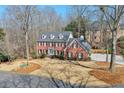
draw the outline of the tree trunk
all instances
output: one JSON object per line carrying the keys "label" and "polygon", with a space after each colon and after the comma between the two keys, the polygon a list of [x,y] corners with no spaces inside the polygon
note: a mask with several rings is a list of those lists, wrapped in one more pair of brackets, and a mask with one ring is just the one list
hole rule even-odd
{"label": "tree trunk", "polygon": [[81,30],[81,26],[80,19],[80,15],[78,18],[78,38],[79,38]]}
{"label": "tree trunk", "polygon": [[26,43],[26,54],[27,62],[27,66],[29,63],[29,51],[28,38],[28,33],[27,31],[25,35]]}
{"label": "tree trunk", "polygon": [[106,44],[106,62],[108,62],[108,44]]}
{"label": "tree trunk", "polygon": [[112,73],[114,67],[116,56],[116,30],[115,28],[112,32],[112,47],[111,60],[109,69]]}

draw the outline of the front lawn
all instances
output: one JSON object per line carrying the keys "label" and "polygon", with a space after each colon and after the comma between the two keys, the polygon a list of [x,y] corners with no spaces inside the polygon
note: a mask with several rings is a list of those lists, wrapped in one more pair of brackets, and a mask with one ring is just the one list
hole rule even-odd
{"label": "front lawn", "polygon": [[[120,77],[117,81],[117,79],[112,79],[114,80],[112,81],[105,81],[107,77],[107,80],[108,80],[112,78],[118,78],[116,77],[115,77],[109,73],[103,70],[103,69],[101,71],[101,68],[105,68],[107,65],[108,67],[108,63],[102,62],[104,63],[89,61],[74,61],[62,60],[56,59],[44,58],[42,59],[33,59],[29,61],[29,66],[27,66],[21,67],[21,64],[26,64],[26,60],[24,59],[20,59],[16,60],[11,64],[0,64],[0,70],[5,71],[10,71],[16,73],[21,73],[34,75],[39,76],[43,76],[51,78],[52,81],[54,81],[54,79],[61,80],[64,82],[66,82],[68,84],[72,83],[71,84],[75,85],[79,84],[83,86],[86,85],[86,87],[109,87],[114,84],[118,84],[123,82],[118,81],[120,80]],[[116,64],[117,69],[118,68],[120,68],[115,71],[118,72],[120,71],[119,69],[123,67],[124,67],[123,65],[120,65]],[[114,75],[118,75],[121,73],[116,73]],[[124,78],[123,80],[121,76],[121,81],[124,81]],[[113,81],[115,80],[118,82]],[[123,70],[122,68],[121,71]],[[58,82],[57,80],[56,82]]]}

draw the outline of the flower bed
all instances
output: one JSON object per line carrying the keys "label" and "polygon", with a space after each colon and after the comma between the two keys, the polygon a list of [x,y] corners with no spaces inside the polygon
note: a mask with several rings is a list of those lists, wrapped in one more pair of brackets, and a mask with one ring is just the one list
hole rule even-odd
{"label": "flower bed", "polygon": [[111,85],[115,84],[119,84],[122,83],[122,82],[124,79],[120,78],[120,75],[114,74],[110,72],[101,70],[93,70],[89,72],[89,74],[99,79],[100,80],[101,80],[109,84],[113,84]]}
{"label": "flower bed", "polygon": [[18,68],[13,70],[14,72],[25,73],[29,73],[36,70],[41,68],[41,66],[37,64],[33,63],[29,63],[29,65],[25,66],[27,65],[22,65]]}

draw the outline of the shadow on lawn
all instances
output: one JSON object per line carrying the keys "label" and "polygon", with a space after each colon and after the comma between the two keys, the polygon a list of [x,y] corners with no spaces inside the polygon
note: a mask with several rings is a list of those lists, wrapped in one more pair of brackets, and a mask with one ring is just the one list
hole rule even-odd
{"label": "shadow on lawn", "polygon": [[0,83],[0,88],[81,88],[86,87],[86,84],[83,85],[79,84],[80,85],[76,84],[67,83],[61,80],[56,79],[52,77],[53,78],[43,77],[35,76],[31,75],[27,75],[17,74],[9,72],[0,72],[0,78],[1,76]]}

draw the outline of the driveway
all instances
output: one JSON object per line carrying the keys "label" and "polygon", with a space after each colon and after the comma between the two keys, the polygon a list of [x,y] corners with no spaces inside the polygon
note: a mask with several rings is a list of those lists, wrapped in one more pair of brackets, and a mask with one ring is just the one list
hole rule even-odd
{"label": "driveway", "polygon": [[49,87],[54,88],[55,87],[54,84],[51,83],[49,79],[45,77],[41,77],[29,75],[25,75],[17,74],[9,72],[6,72],[0,71],[0,88],[45,88]]}
{"label": "driveway", "polygon": [[[91,54],[91,60],[98,61],[106,61],[106,54],[94,53],[95,54]],[[124,64],[124,58],[120,55],[116,55],[116,63],[120,64]],[[109,53],[108,58],[109,63],[110,62],[111,56]]]}
{"label": "driveway", "polygon": [[[58,88],[71,88],[73,85],[68,84],[63,82],[62,84],[61,80],[55,80],[55,82],[53,81],[50,80],[52,79],[45,77],[29,75],[20,74],[9,72],[0,71],[0,88],[57,88],[57,86],[59,86]],[[82,88],[86,87],[91,88],[96,87],[96,86],[89,86],[83,85]],[[98,87],[104,87],[102,88],[107,87],[111,87],[109,86],[105,86],[101,85],[103,86],[97,86],[98,89]],[[77,84],[76,86],[75,84],[73,88],[77,88],[76,87],[78,88]],[[55,83],[56,81],[57,85]]]}

